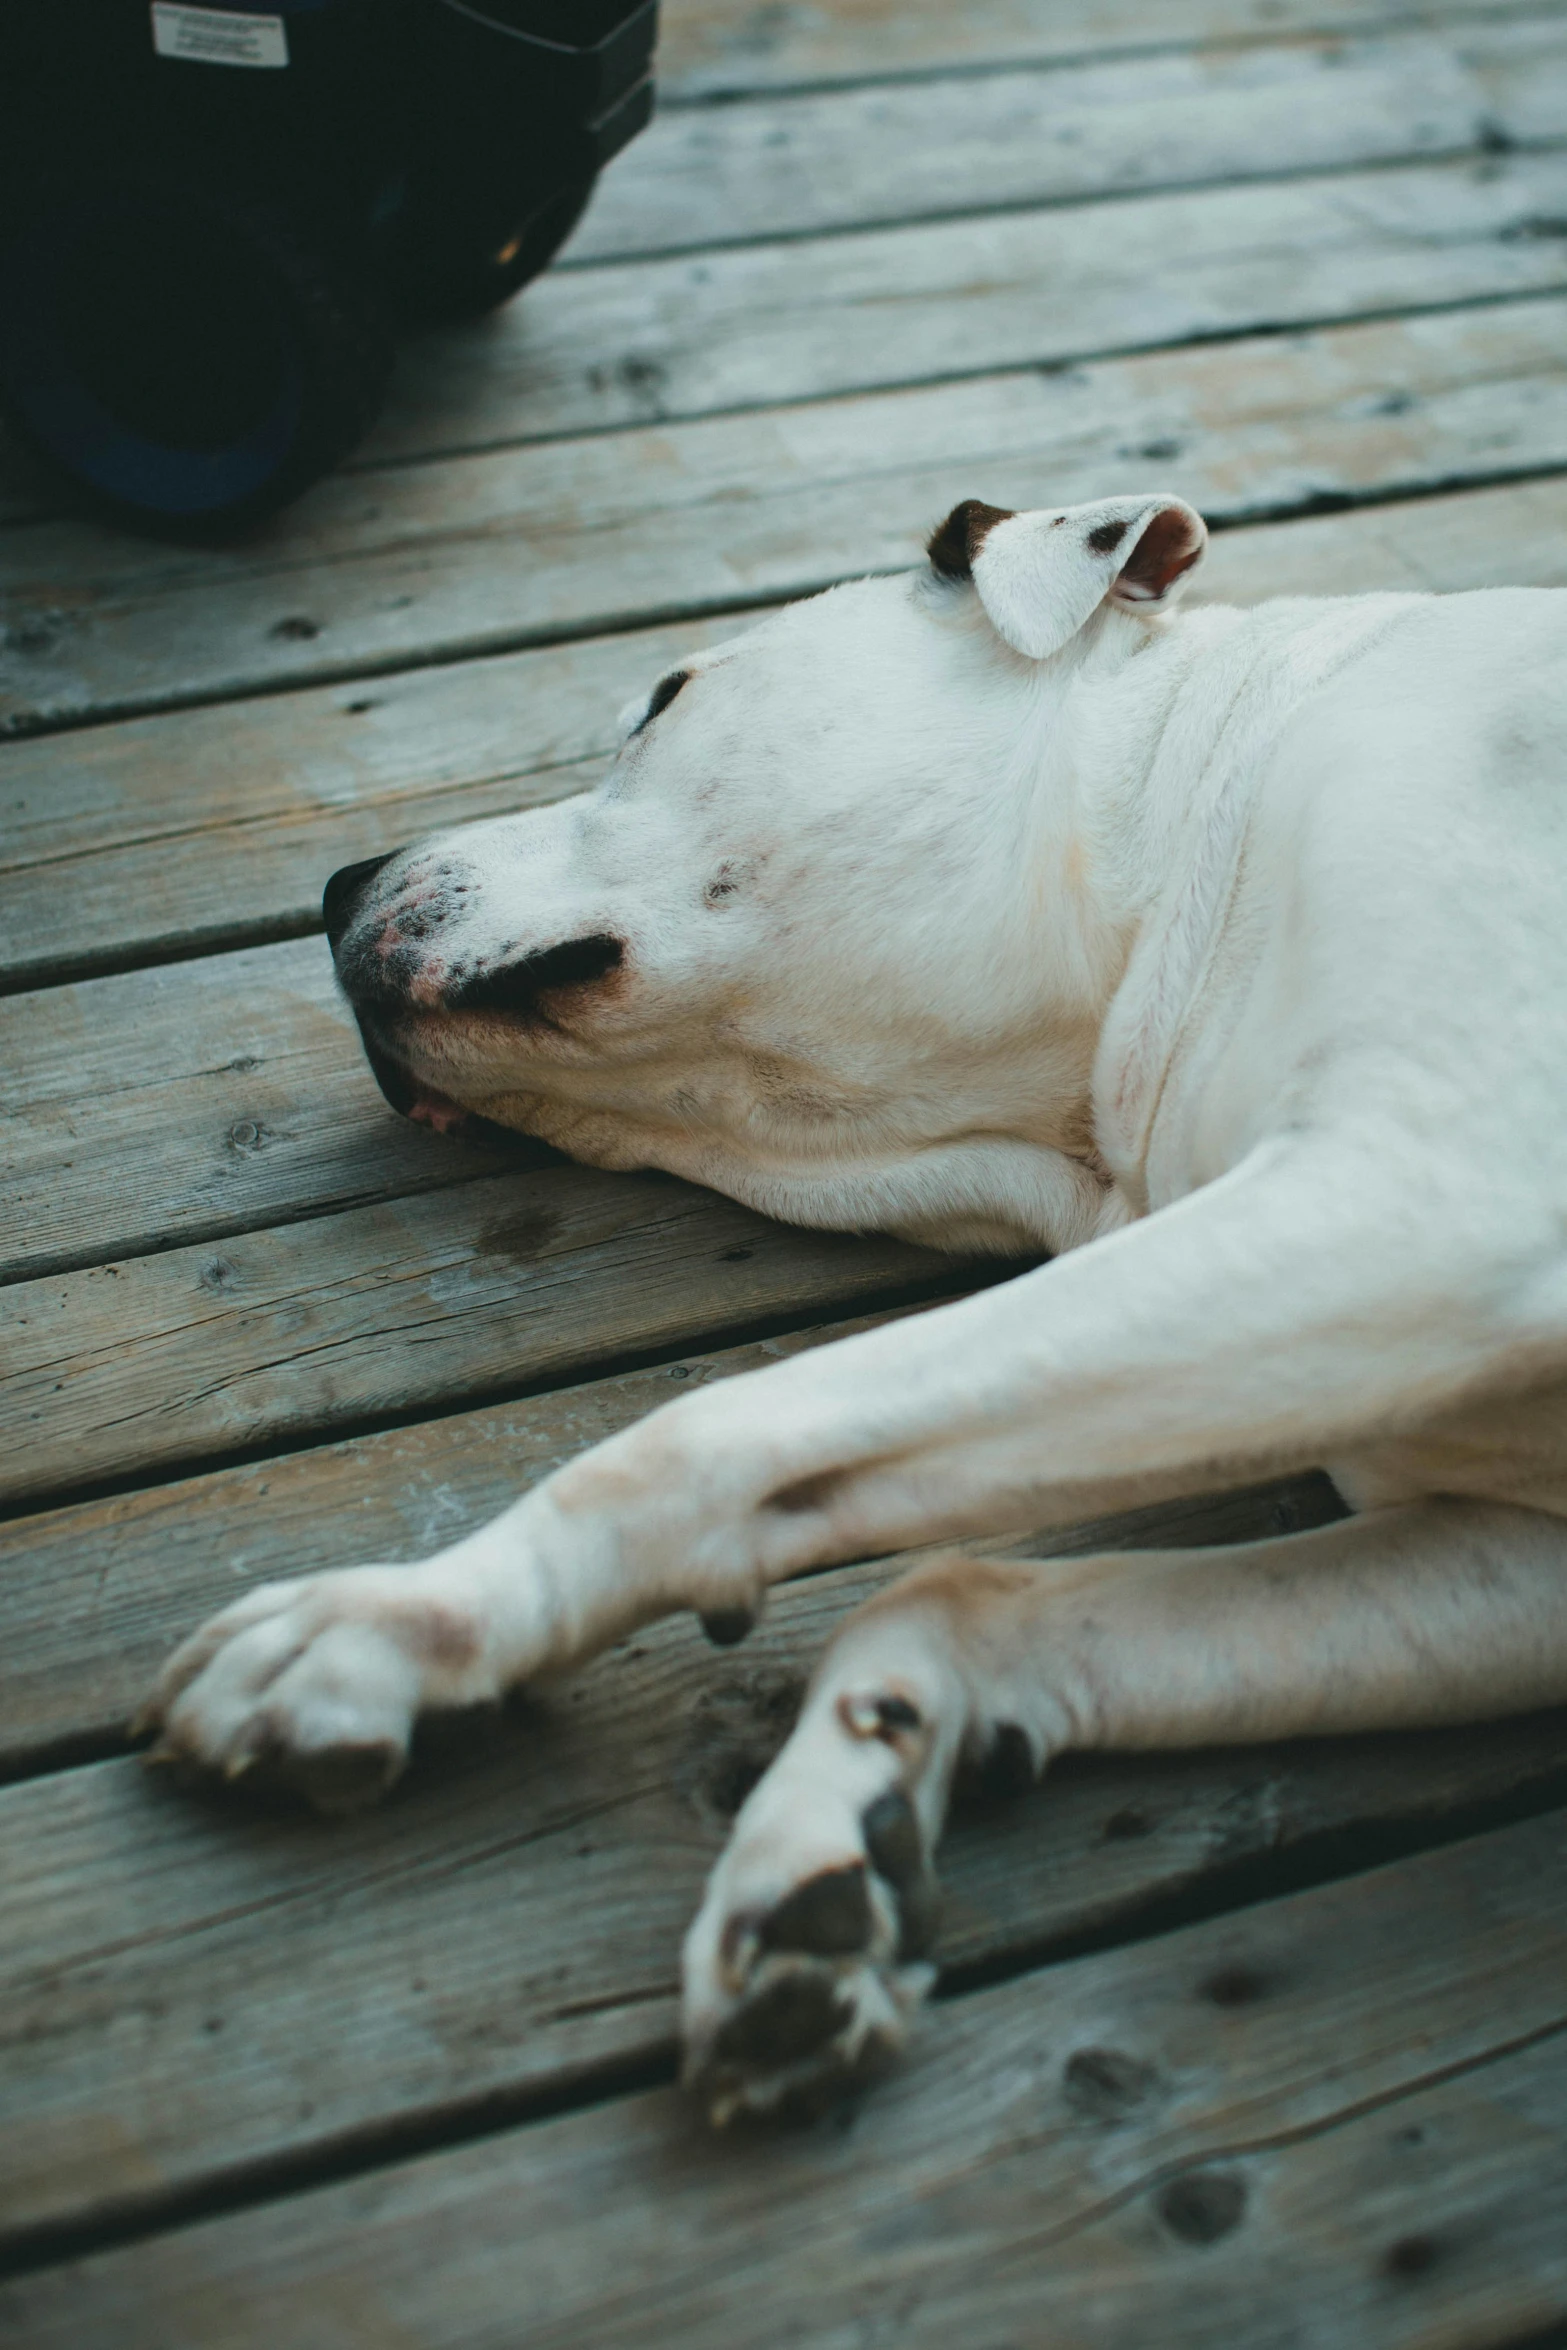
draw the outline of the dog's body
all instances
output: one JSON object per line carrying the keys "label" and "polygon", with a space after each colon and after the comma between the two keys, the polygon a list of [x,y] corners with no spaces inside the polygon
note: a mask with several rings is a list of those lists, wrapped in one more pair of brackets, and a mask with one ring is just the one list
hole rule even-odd
{"label": "dog's body", "polygon": [[154,1707],[173,1746],[215,1766],[368,1754],[378,1784],[399,1767],[415,1713],[576,1663],[652,1615],[688,1606],[733,1633],[772,1581],[828,1559],[1053,1523],[1325,1461],[1358,1515],[1289,1541],[1051,1566],[943,1557],[881,1594],[833,1643],[791,1741],[742,1811],[687,1946],[687,2037],[716,2110],[792,2098],[895,2040],[918,1989],[931,1853],[958,1756],[1001,1738],[1036,1770],[1065,1746],[1176,1744],[1479,1718],[1567,1698],[1567,594],[1351,598],[1164,617],[1203,534],[1179,501],[1147,496],[1043,515],[959,507],[935,538],[930,572],[857,584],[796,607],[662,682],[594,799],[480,826],[338,879],[327,905],[340,971],[389,1094],[436,1124],[475,1108],[604,1165],[666,1167],[799,1222],[888,1229],[939,1245],[1054,1252],[1055,1261],[1000,1288],[688,1397],[568,1467],[439,1559],[267,1586],[215,1620],[173,1659]]}

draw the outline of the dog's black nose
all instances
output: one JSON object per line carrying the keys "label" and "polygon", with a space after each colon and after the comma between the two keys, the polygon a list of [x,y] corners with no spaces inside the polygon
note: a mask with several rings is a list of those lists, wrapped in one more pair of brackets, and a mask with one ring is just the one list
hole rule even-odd
{"label": "dog's black nose", "polygon": [[350,925],[373,879],[392,861],[393,853],[346,866],[333,873],[325,885],[322,903],[324,923],[329,943],[334,951]]}

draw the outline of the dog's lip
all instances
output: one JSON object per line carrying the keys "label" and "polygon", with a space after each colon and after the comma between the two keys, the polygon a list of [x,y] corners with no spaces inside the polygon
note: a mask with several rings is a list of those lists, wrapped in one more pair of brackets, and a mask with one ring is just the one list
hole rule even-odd
{"label": "dog's lip", "polygon": [[466,1122],[469,1114],[459,1103],[415,1077],[375,1034],[363,1014],[356,1013],[365,1057],[383,1095],[394,1111],[441,1134],[457,1132]]}
{"label": "dog's lip", "polygon": [[461,1105],[432,1088],[418,1087],[405,1113],[412,1122],[427,1126],[437,1133],[452,1134],[466,1126],[469,1114]]}

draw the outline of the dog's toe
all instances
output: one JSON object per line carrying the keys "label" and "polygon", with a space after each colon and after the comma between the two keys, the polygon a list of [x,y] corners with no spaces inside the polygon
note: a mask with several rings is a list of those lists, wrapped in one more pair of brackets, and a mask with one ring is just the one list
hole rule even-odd
{"label": "dog's toe", "polygon": [[[429,1701],[443,1662],[463,1667],[473,1646],[450,1605],[436,1610],[398,1580],[401,1571],[362,1568],[264,1588],[214,1620],[173,1656],[140,1721],[162,1732],[154,1755],[234,1778],[249,1775],[296,1789],[324,1812],[350,1811],[376,1799],[401,1772],[420,1705]],[[453,1695],[466,1695],[458,1673],[447,1672]]]}
{"label": "dog's toe", "polygon": [[766,1904],[743,1899],[746,1877],[769,1862],[765,1852],[748,1853],[743,1836],[725,1857],[688,1942],[686,1969],[687,2080],[720,2125],[742,2113],[810,2115],[886,2064],[898,2049],[935,1970],[912,1962],[932,1939],[938,1898],[911,1803],[896,1789],[875,1799],[859,1822],[858,1850],[804,1875]]}
{"label": "dog's toe", "polygon": [[792,1951],[764,1954],[725,2019],[705,2046],[689,2052],[685,2079],[704,2102],[714,2123],[722,2127],[741,2113],[809,2119],[887,2066],[904,2043],[912,2015],[934,1975],[931,1968],[877,1964],[863,1957],[825,1961]]}
{"label": "dog's toe", "polygon": [[389,1737],[336,1744],[309,1752],[285,1751],[277,1756],[271,1767],[280,1782],[305,1797],[315,1810],[330,1815],[347,1815],[376,1803],[400,1775],[407,1759],[406,1743]]}

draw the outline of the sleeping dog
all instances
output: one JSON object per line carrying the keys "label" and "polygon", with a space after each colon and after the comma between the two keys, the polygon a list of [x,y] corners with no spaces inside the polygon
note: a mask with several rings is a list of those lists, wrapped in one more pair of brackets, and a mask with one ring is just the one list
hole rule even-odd
{"label": "sleeping dog", "polygon": [[421,1708],[465,1704],[578,1663],[656,1615],[688,1608],[737,1637],[773,1582],[819,1563],[1047,1525],[1325,1463],[1353,1514],[1318,1531],[1230,1548],[1033,1563],[938,1553],[850,1617],[823,1659],[792,1737],[742,1809],[685,1946],[688,2062],[716,2114],[807,2100],[896,2046],[925,1982],[932,1856],[956,1764],[998,1741],[1037,1772],[1067,1748],[1171,1746],[1482,1719],[1567,1697],[1567,594],[1365,595],[1174,612],[1206,533],[1182,501],[1150,493],[1019,514],[968,501],[935,532],[924,568],[820,594],[667,674],[626,718],[621,754],[593,796],[463,829],[333,878],[326,913],[339,974],[393,1103],[438,1126],[475,1111],[605,1168],[666,1168],[787,1220],[1053,1260],[986,1292],[687,1396],[552,1475],[493,1523],[432,1559],[270,1583],[221,1613],[171,1659],[150,1709],[174,1751],[233,1774],[262,1757],[391,1780]]}

